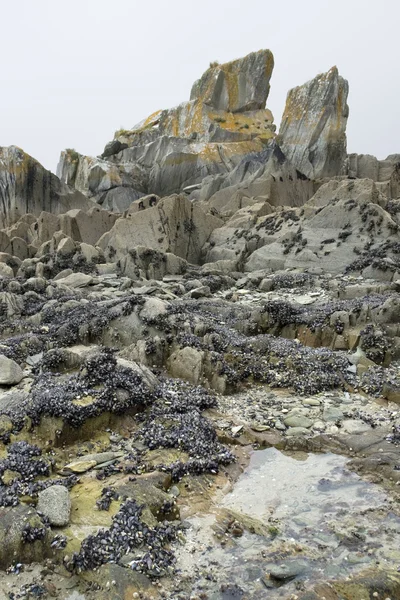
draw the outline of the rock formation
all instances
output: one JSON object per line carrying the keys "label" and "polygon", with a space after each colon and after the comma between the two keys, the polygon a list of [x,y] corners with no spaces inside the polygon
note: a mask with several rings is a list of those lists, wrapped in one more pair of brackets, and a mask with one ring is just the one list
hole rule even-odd
{"label": "rock formation", "polygon": [[348,82],[340,77],[337,68],[333,67],[330,71],[317,77],[301,86],[291,89],[288,94],[279,132],[279,142],[283,152],[288,160],[300,171],[311,179],[315,179],[345,174],[346,170],[346,125],[349,112],[347,103],[348,89]]}
{"label": "rock formation", "polygon": [[0,148],[0,224],[3,228],[13,224],[21,217],[28,213],[38,216],[43,210],[57,214],[64,213],[71,209],[88,209],[94,204],[75,189],[67,186],[49,171],[45,170],[37,161],[15,146]]}
{"label": "rock formation", "polygon": [[221,220],[214,216],[205,213],[184,196],[172,196],[162,200],[155,206],[139,212],[132,212],[128,210],[126,216],[117,220],[111,230],[103,235],[98,242],[100,246],[110,258],[121,259],[126,256],[128,252],[136,246],[146,246],[152,249],[172,253],[194,264],[199,262],[202,248],[208,239],[212,231],[223,224]]}
{"label": "rock formation", "polygon": [[117,131],[114,140],[107,145],[101,159],[86,157],[70,151],[62,153],[57,172],[60,178],[110,209],[127,209],[134,198],[147,193],[166,195],[179,192],[184,188],[201,182],[207,176],[230,172],[246,155],[262,151],[265,144],[274,137],[275,128],[271,112],[265,106],[269,91],[269,83],[273,68],[273,56],[269,50],[263,50],[236,61],[212,67],[193,86],[190,100],[172,109],[157,111],[131,129]]}
{"label": "rock formation", "polygon": [[269,93],[270,87],[269,82],[273,71],[274,61],[271,51],[263,50],[248,55],[244,58],[220,65],[219,64],[211,65],[201,78],[194,83],[190,95],[190,100],[200,100],[205,104],[215,109],[233,113],[253,111],[264,109]]}

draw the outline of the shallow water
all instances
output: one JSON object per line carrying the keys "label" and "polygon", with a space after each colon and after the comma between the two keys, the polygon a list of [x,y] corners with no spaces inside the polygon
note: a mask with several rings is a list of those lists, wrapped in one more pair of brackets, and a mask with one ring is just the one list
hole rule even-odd
{"label": "shallow water", "polygon": [[[347,470],[345,457],[332,454],[300,454],[288,456],[272,448],[253,453],[248,467],[233,488],[216,509],[216,514],[191,519],[192,528],[188,533],[188,543],[179,554],[178,566],[185,575],[196,571],[196,589],[206,589],[212,599],[285,597],[290,593],[302,590],[321,579],[342,577],[368,566],[399,566],[400,554],[396,541],[400,532],[400,519],[392,512],[390,500],[382,489],[361,479],[358,475]],[[247,532],[236,538],[229,536],[225,547],[215,538],[214,531],[218,513],[222,509],[229,509],[256,519],[278,533],[276,537],[255,535]],[[269,576],[276,571],[280,577],[286,572],[293,577],[283,581]]]}

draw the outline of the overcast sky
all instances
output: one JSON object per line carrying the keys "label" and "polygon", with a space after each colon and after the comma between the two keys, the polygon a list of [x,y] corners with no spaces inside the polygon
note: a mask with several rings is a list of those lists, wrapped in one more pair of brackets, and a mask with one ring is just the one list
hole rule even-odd
{"label": "overcast sky", "polygon": [[48,168],[55,171],[61,149],[71,147],[89,156],[100,154],[116,129],[130,127],[157,109],[171,107],[189,98],[191,85],[214,60],[225,62],[263,48],[269,48],[276,58],[268,104],[279,127],[287,91],[335,65],[350,84],[348,134],[348,152],[371,153],[381,158],[400,151],[399,69],[400,53],[398,34],[400,11],[400,0],[229,0],[146,0],[0,0],[2,23],[2,41],[0,113],[0,146],[18,145]]}

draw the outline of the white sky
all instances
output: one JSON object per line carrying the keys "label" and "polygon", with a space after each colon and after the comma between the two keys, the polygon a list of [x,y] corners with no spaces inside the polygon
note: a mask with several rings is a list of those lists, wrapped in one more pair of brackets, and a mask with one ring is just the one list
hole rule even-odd
{"label": "white sky", "polygon": [[400,0],[228,0],[147,0],[0,0],[2,23],[2,40],[0,114],[0,146],[18,145],[54,172],[61,150],[69,146],[88,155],[99,155],[118,127],[129,128],[156,109],[171,107],[189,98],[191,86],[213,60],[225,62],[262,48],[270,48],[276,57],[268,104],[279,127],[287,91],[335,65],[350,84],[348,134],[348,152],[371,153],[381,158],[400,151],[399,71],[400,57],[399,33]]}

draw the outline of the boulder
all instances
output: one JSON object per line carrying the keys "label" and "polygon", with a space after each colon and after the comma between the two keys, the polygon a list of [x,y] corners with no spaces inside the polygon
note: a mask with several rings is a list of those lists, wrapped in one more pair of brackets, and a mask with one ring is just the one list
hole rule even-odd
{"label": "boulder", "polygon": [[0,355],[0,385],[16,385],[22,380],[23,376],[23,372],[19,365],[14,361],[10,359],[3,355]]}
{"label": "boulder", "polygon": [[185,347],[173,353],[168,360],[168,369],[171,375],[188,381],[196,385],[200,382],[203,370],[204,352],[196,350],[195,348]]}
{"label": "boulder", "polygon": [[80,252],[81,254],[87,262],[91,262],[96,261],[99,257],[99,251],[92,245],[82,242],[80,245]]}
{"label": "boulder", "polygon": [[[173,254],[141,246],[136,246],[128,250],[127,254],[118,261],[120,273],[134,280],[140,279],[143,277],[150,279],[161,280],[167,274],[172,275],[186,273],[187,265],[187,261]],[[108,256],[114,256],[114,246],[108,247]]]}
{"label": "boulder", "polygon": [[[13,564],[20,563],[41,562],[43,559],[52,555],[50,544],[49,530],[45,530],[45,525],[42,520],[34,509],[30,507],[21,505],[12,508],[6,507],[0,507],[0,568],[4,570]],[[44,537],[33,542],[24,542],[23,537],[23,531],[28,526],[33,527],[43,530]]]}
{"label": "boulder", "polygon": [[7,278],[12,278],[14,277],[14,273],[12,268],[6,264],[2,262],[0,264],[0,277]]}
{"label": "boulder", "polygon": [[65,486],[59,485],[54,485],[38,493],[38,499],[37,510],[42,514],[49,519],[50,524],[54,526],[64,526],[69,523],[71,507],[71,502],[69,492]]}
{"label": "boulder", "polygon": [[345,173],[346,169],[345,163],[347,158],[346,141],[346,127],[349,110],[347,105],[348,87],[347,81],[339,76],[338,69],[334,67],[326,73],[319,75],[310,81],[289,91],[279,133],[278,140],[285,157],[302,173],[311,179],[326,177],[332,177]]}
{"label": "boulder", "polygon": [[64,257],[65,256],[72,255],[75,251],[75,242],[69,237],[64,237],[59,243],[57,247],[57,254]]}

